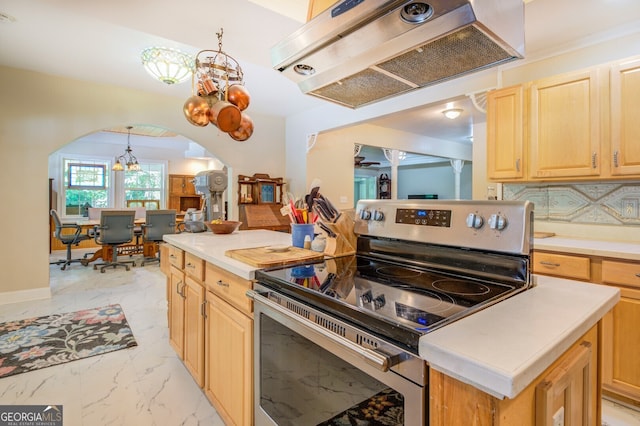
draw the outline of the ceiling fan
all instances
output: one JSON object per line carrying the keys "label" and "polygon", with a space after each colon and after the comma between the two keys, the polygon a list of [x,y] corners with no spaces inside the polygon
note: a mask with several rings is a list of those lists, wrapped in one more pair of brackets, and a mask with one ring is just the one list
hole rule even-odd
{"label": "ceiling fan", "polygon": [[380,162],[372,161],[369,162],[365,161],[365,157],[361,156],[355,156],[354,159],[354,167],[358,168],[367,167],[374,165],[380,165]]}

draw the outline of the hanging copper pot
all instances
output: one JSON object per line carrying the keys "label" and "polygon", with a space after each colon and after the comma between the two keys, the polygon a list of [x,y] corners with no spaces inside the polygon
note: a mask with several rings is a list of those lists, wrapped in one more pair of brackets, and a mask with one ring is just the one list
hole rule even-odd
{"label": "hanging copper pot", "polygon": [[237,141],[245,141],[252,135],[254,127],[252,119],[246,114],[242,113],[241,123],[238,129],[234,131],[228,133],[231,138]]}
{"label": "hanging copper pot", "polygon": [[210,107],[209,112],[209,116],[208,118],[211,123],[215,125],[221,130],[225,132],[229,132],[237,130],[241,123],[241,111],[234,105],[225,101],[219,100]]}
{"label": "hanging copper pot", "polygon": [[192,96],[188,98],[183,107],[183,111],[185,116],[190,123],[194,125],[202,127],[206,126],[209,122],[209,105],[205,99],[201,97],[197,96]]}
{"label": "hanging copper pot", "polygon": [[235,105],[242,111],[246,109],[249,105],[250,101],[250,96],[248,91],[243,85],[235,84],[228,87],[226,95],[229,102]]}

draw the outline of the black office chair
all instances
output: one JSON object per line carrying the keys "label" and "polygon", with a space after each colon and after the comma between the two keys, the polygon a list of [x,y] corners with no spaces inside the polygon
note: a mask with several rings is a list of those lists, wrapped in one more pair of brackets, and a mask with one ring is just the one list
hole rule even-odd
{"label": "black office chair", "polygon": [[[71,259],[71,246],[73,245],[78,246],[80,242],[93,238],[87,234],[82,234],[82,228],[76,224],[62,224],[56,210],[50,210],[50,214],[53,219],[55,227],[55,232],[54,234],[57,239],[66,246],[66,259],[52,262],[49,264],[53,264],[57,265],[62,264],[61,270],[65,270],[67,266],[74,262],[82,262],[83,259]],[[72,234],[62,233],[64,229],[73,229],[76,231]]]}
{"label": "black office chair", "polygon": [[134,237],[134,231],[135,211],[131,210],[102,210],[100,218],[100,225],[94,227],[94,238],[96,243],[103,246],[103,250],[108,247],[112,248],[113,254],[111,259],[103,263],[94,264],[94,271],[100,267],[101,273],[104,273],[106,268],[111,267],[124,266],[128,272],[130,269],[129,264],[136,266],[135,261],[118,261],[117,248],[122,245],[131,242]]}
{"label": "black office chair", "polygon": [[[145,224],[142,225],[142,233],[143,243],[162,243],[164,234],[172,234],[176,233],[176,210],[147,210]],[[141,263],[142,267],[147,263],[160,261],[159,255],[153,257],[145,257]]]}

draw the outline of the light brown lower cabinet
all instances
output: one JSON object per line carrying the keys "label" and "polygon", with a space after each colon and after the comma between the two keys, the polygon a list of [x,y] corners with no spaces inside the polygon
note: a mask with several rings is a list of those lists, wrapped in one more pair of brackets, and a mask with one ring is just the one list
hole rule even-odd
{"label": "light brown lower cabinet", "polygon": [[184,294],[185,281],[184,278],[184,272],[172,265],[170,268],[170,274],[167,278],[168,310],[169,341],[170,345],[182,360],[184,357],[184,317],[185,313]]}
{"label": "light brown lower cabinet", "polygon": [[204,350],[205,330],[205,308],[204,304],[205,298],[205,291],[203,285],[188,276],[185,277],[184,298],[184,351],[183,362],[200,388],[204,385],[204,373],[205,355]]}
{"label": "light brown lower cabinet", "polygon": [[204,389],[205,393],[227,425],[251,425],[253,421],[253,320],[209,291],[206,294],[206,314],[205,385]]}
{"label": "light brown lower cabinet", "polygon": [[640,362],[637,357],[640,349],[640,288],[640,263],[602,260],[602,283],[619,286],[621,291],[621,299],[611,312],[603,318],[604,343],[603,360],[603,383],[605,391],[621,396],[627,401],[640,405]]}
{"label": "light brown lower cabinet", "polygon": [[249,426],[253,424],[253,335],[252,302],[245,296],[245,292],[252,287],[252,282],[241,278],[176,247],[169,245],[161,248],[161,269],[167,277],[167,287],[169,342],[197,383],[202,389],[226,425]]}
{"label": "light brown lower cabinet", "polygon": [[621,294],[621,298],[617,305],[602,319],[602,377],[603,393],[633,405],[640,406],[640,363],[637,355],[640,351],[640,278],[640,262],[609,258],[540,251],[534,251],[533,259],[533,273],[550,275],[619,287]]}
{"label": "light brown lower cabinet", "polygon": [[[573,426],[584,425],[595,426],[601,417],[599,400],[601,396],[598,369],[599,324],[596,324],[527,387],[513,399],[498,399],[474,387],[431,369],[430,374],[430,391],[429,396],[430,426],[469,425],[494,426],[521,426],[526,425],[553,426],[547,422],[546,413],[556,414],[559,404],[565,404],[565,420],[573,413],[578,412],[572,418],[574,422],[564,424]],[[551,387],[551,392],[558,390],[559,399],[545,392]],[[590,348],[586,357],[581,349],[586,345]],[[571,401],[562,398],[561,394],[571,394]],[[566,368],[575,365],[582,368]]]}

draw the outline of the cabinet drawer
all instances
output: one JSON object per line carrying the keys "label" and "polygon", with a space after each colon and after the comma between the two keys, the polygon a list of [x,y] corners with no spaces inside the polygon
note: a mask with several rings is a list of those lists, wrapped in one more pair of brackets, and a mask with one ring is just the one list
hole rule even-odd
{"label": "cabinet drawer", "polygon": [[205,270],[205,262],[200,258],[192,254],[187,252],[184,258],[184,270],[186,274],[197,280],[201,282],[204,280]]}
{"label": "cabinet drawer", "polygon": [[179,269],[183,269],[184,265],[184,251],[174,246],[169,246],[169,260],[171,264]]}
{"label": "cabinet drawer", "polygon": [[253,309],[252,301],[246,295],[246,291],[252,289],[252,281],[241,278],[236,275],[229,272],[210,263],[206,263],[205,283],[208,290],[248,315],[252,315]]}
{"label": "cabinet drawer", "polygon": [[553,253],[534,252],[533,257],[533,273],[552,275],[568,278],[586,280],[590,280],[590,259],[587,257],[564,255]]}
{"label": "cabinet drawer", "polygon": [[602,263],[602,282],[604,283],[630,286],[640,288],[640,262],[626,262],[603,260]]}

